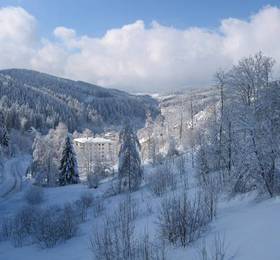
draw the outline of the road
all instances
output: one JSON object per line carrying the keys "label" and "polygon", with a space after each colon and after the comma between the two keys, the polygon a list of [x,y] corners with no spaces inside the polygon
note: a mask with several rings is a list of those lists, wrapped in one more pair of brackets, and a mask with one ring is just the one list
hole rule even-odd
{"label": "road", "polygon": [[22,156],[13,158],[7,160],[4,164],[2,175],[2,181],[0,184],[0,198],[5,198],[11,194],[12,194],[21,190],[22,186],[22,179],[26,171],[29,164],[30,158],[31,157],[25,156]]}

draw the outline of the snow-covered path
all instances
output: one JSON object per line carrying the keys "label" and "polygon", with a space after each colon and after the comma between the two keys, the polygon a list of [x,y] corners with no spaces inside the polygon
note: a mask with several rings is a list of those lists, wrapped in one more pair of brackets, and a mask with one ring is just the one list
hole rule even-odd
{"label": "snow-covered path", "polygon": [[6,161],[3,168],[2,178],[2,182],[0,184],[0,198],[4,198],[13,193],[21,190],[22,182],[22,178],[26,171],[29,164],[30,158],[29,156],[22,156],[18,157],[12,158]]}

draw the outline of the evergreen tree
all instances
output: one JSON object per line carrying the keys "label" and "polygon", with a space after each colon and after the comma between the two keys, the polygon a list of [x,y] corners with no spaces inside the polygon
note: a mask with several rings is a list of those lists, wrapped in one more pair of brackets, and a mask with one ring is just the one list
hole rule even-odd
{"label": "evergreen tree", "polygon": [[7,131],[5,128],[5,130],[2,137],[1,142],[2,146],[7,147],[9,146],[9,136]]}
{"label": "evergreen tree", "polygon": [[79,177],[77,167],[76,155],[75,154],[71,139],[68,134],[65,140],[65,143],[64,148],[62,154],[62,158],[60,162],[59,173],[59,185],[62,186],[68,184],[75,184],[79,182]]}
{"label": "evergreen tree", "polygon": [[5,123],[4,116],[2,112],[0,112],[0,145],[3,147],[8,147],[9,143],[9,137],[7,129]]}
{"label": "evergreen tree", "polygon": [[140,144],[137,136],[133,130],[130,124],[127,122],[123,130],[121,131],[120,136],[121,146],[119,154],[119,166],[118,170],[119,174],[119,185],[120,191],[125,190],[133,191],[137,189],[141,182],[143,173],[142,171],[140,153]]}

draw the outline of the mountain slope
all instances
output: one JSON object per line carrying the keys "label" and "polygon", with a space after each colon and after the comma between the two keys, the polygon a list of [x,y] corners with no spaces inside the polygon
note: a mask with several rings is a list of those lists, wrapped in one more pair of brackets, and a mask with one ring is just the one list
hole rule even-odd
{"label": "mountain slope", "polygon": [[144,124],[146,115],[146,110],[150,110],[153,116],[158,115],[158,102],[149,96],[137,96],[121,91],[113,89],[108,89],[84,82],[65,79],[34,71],[22,69],[10,69],[0,71],[0,108],[8,113],[8,123],[13,126],[17,124],[22,124],[22,118],[24,118],[24,123],[26,128],[33,126],[40,129],[44,129],[55,126],[60,121],[65,122],[71,130],[87,127],[94,129],[98,129],[106,127],[118,128],[126,118],[132,120],[135,126],[139,127]]}

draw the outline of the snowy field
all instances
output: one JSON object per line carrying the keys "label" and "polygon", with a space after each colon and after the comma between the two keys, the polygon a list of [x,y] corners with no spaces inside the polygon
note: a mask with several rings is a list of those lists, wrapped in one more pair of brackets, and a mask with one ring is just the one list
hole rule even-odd
{"label": "snowy field", "polygon": [[[167,254],[167,259],[198,259],[198,249],[205,240],[209,246],[218,234],[224,238],[228,255],[233,257],[230,259],[246,260],[250,259],[257,260],[276,260],[280,259],[279,246],[279,241],[280,227],[279,223],[280,215],[280,201],[278,198],[262,201],[257,201],[255,194],[247,194],[249,195],[238,196],[230,200],[226,198],[220,200],[216,219],[211,223],[201,238],[186,248],[171,246],[167,246],[166,250]],[[44,200],[41,207],[46,207],[52,205],[62,205],[67,202],[72,202],[79,199],[84,192],[90,192],[95,197],[104,197],[103,202],[105,209],[98,217],[94,216],[93,209],[90,208],[86,222],[79,226],[78,235],[71,239],[52,248],[46,249],[42,249],[37,245],[26,245],[16,248],[9,242],[0,242],[0,260],[21,260],[25,259],[32,260],[50,260],[66,259],[69,260],[87,260],[94,259],[90,247],[90,238],[94,229],[102,227],[104,221],[105,215],[110,215],[121,201],[125,199],[127,195],[123,194],[112,196],[107,196],[106,193],[110,188],[110,181],[102,183],[97,189],[89,190],[86,185],[81,184],[62,187],[50,188],[44,188]],[[141,235],[148,231],[150,238],[156,239],[158,211],[161,199],[151,194],[145,183],[138,191],[131,194],[137,203],[139,213],[135,222],[136,234]],[[11,216],[21,207],[27,204],[24,198],[25,191],[30,184],[26,183],[22,187],[21,191],[14,192],[0,202],[0,210],[1,216]],[[195,181],[190,167],[188,171],[190,186],[190,192],[195,189]],[[147,168],[146,174],[153,175],[153,169]]]}

